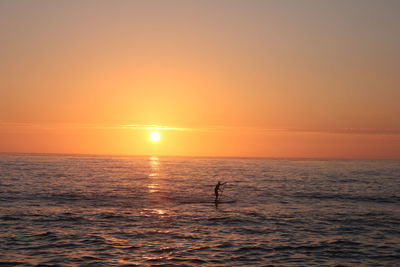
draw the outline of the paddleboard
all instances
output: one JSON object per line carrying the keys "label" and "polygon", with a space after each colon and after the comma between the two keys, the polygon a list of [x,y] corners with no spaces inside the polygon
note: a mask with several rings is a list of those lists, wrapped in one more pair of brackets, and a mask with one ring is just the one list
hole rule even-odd
{"label": "paddleboard", "polygon": [[201,201],[184,201],[179,203],[184,204],[206,204],[208,203],[213,204],[217,203],[215,204],[223,204],[234,203],[237,201],[235,200],[227,200],[211,201],[205,201],[199,200]]}

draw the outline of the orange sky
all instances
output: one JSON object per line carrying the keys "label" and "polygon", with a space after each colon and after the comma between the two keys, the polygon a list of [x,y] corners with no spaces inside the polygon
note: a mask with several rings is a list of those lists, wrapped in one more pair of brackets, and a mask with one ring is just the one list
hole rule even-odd
{"label": "orange sky", "polygon": [[[0,152],[77,153],[148,155],[232,156],[344,158],[383,158],[400,159],[400,79],[398,74],[400,58],[400,20],[398,15],[400,4],[396,1],[206,1],[4,1],[0,2],[0,39]],[[158,143],[149,142],[148,135],[151,129],[159,129],[162,137]]]}

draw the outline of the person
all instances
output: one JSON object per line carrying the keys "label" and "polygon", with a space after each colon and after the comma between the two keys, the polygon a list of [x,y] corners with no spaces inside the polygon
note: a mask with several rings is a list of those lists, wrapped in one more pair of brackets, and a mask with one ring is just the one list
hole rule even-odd
{"label": "person", "polygon": [[217,184],[215,187],[215,201],[216,203],[219,199],[219,192],[222,192],[223,191],[221,187],[223,185],[227,183],[225,182],[226,183],[221,183],[219,180]]}

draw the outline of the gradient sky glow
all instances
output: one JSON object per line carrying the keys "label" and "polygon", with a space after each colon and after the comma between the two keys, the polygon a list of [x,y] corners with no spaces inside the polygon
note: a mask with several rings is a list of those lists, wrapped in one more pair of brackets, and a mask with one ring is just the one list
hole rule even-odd
{"label": "gradient sky glow", "polygon": [[[147,155],[234,156],[345,158],[377,158],[400,159],[400,1],[393,0],[303,1],[209,0],[78,1],[0,0],[0,152],[80,153]],[[162,140],[156,144],[148,141],[148,133],[154,128],[161,132]]]}

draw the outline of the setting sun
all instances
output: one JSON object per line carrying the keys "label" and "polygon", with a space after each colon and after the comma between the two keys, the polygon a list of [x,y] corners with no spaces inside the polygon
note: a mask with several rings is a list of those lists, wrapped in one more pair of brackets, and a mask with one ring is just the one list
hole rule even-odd
{"label": "setting sun", "polygon": [[149,135],[149,139],[153,142],[158,142],[160,139],[160,133],[156,131],[152,131]]}

